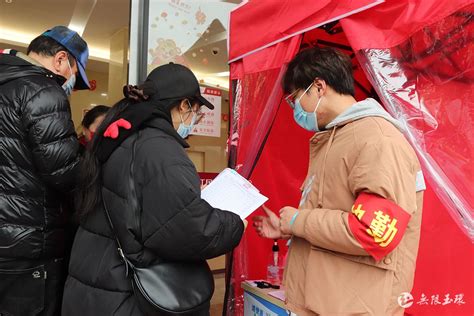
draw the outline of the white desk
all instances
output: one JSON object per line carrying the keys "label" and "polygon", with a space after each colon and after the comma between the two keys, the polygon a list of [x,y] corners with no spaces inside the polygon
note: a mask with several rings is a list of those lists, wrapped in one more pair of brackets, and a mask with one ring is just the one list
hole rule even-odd
{"label": "white desk", "polygon": [[[268,292],[279,291],[271,288],[263,289],[253,286],[246,282],[242,282],[241,285],[244,291],[244,316],[288,316],[288,312],[285,308],[285,305],[283,301],[274,297],[269,295]],[[279,289],[283,291],[283,288]]]}

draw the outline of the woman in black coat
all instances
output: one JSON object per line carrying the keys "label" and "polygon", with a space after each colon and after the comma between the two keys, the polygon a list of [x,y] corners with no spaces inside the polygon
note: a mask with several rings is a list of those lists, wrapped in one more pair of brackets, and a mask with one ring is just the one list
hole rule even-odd
{"label": "woman in black coat", "polygon": [[[65,288],[62,311],[63,315],[144,315],[133,293],[130,280],[126,276],[125,267],[117,251],[117,245],[102,205],[103,198],[126,256],[135,266],[146,267],[160,260],[198,262],[227,253],[237,246],[244,230],[244,223],[238,216],[230,212],[214,208],[200,197],[200,180],[194,166],[183,149],[189,146],[184,140],[200,117],[199,107],[203,105],[213,109],[212,105],[200,95],[199,85],[193,73],[185,67],[177,64],[169,64],[154,69],[140,88],[129,88],[124,92],[128,97],[121,101],[110,110],[97,132],[83,162],[81,185],[77,201],[82,220],[73,245],[68,277]],[[199,311],[191,315],[209,315],[209,302]],[[138,218],[133,211],[137,207],[140,211]]]}

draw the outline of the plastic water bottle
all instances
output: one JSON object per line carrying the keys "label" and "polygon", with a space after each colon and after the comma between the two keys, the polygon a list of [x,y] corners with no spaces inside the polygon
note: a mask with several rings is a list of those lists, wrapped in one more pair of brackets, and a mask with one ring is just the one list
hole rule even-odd
{"label": "plastic water bottle", "polygon": [[282,271],[283,273],[282,259],[279,253],[279,247],[277,241],[278,240],[274,240],[274,243],[273,243],[271,255],[269,259],[269,263],[267,267],[267,280],[268,282],[276,285],[280,285],[282,280]]}

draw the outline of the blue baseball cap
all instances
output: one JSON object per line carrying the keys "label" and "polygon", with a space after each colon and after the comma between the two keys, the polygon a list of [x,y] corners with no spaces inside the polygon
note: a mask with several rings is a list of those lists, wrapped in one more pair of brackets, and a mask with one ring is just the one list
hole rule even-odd
{"label": "blue baseball cap", "polygon": [[41,35],[49,37],[53,39],[65,48],[75,58],[76,62],[79,72],[74,88],[78,90],[90,89],[90,85],[85,72],[85,69],[89,55],[89,52],[87,44],[78,33],[64,26],[56,26],[51,29],[46,31]]}

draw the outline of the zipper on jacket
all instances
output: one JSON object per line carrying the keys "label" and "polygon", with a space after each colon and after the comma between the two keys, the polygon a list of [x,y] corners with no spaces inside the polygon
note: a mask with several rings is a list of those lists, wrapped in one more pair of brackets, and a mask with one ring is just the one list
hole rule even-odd
{"label": "zipper on jacket", "polygon": [[335,126],[332,131],[329,138],[327,147],[324,155],[323,164],[323,168],[321,178],[319,185],[318,194],[318,203],[317,207],[322,209],[323,205],[323,199],[324,181],[325,177],[326,163],[328,154],[333,142],[337,126]]}

